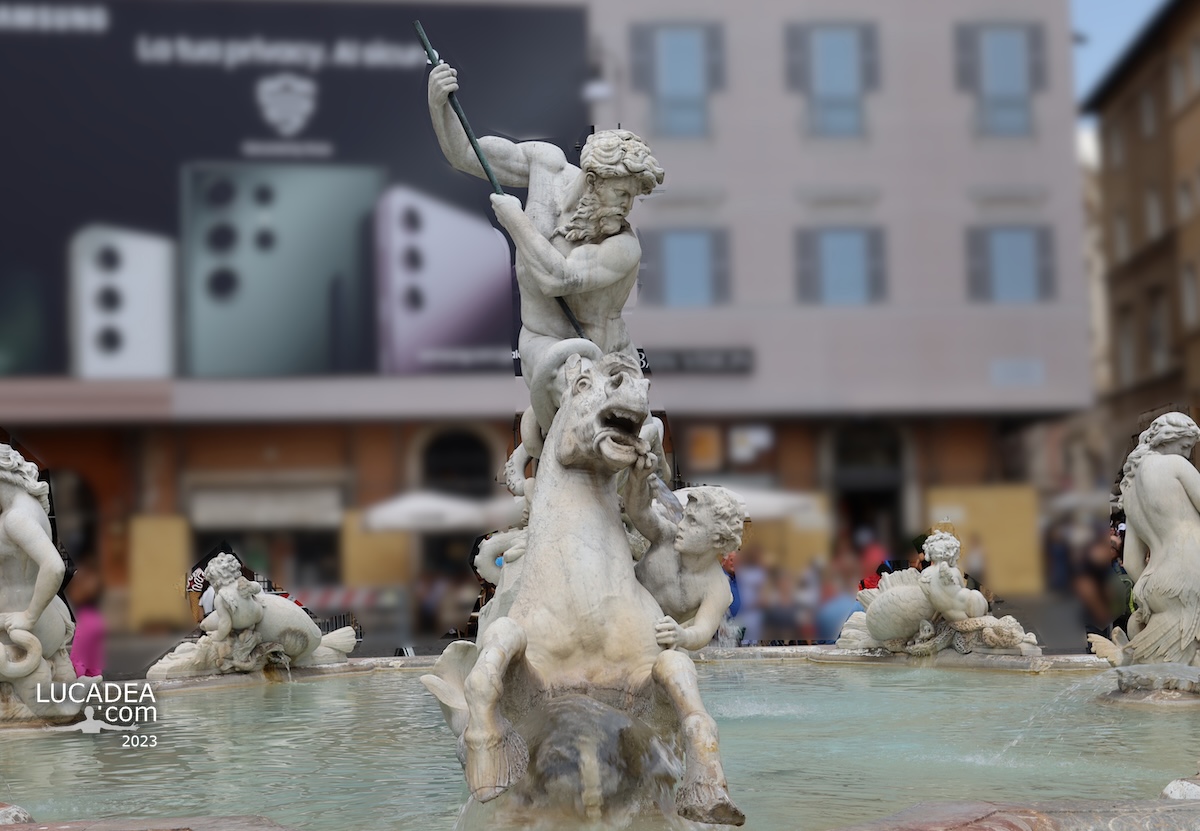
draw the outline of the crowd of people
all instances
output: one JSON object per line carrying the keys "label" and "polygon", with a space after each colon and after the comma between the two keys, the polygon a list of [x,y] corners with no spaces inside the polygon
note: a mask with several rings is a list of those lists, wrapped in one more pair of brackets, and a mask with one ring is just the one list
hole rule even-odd
{"label": "crowd of people", "polygon": [[[1109,528],[1095,532],[1085,545],[1072,547],[1065,542],[1065,536],[1057,529],[1053,530],[1047,547],[1051,566],[1051,588],[1062,594],[1073,593],[1080,603],[1083,628],[1087,634],[1111,638],[1114,625],[1126,630],[1131,610],[1131,596],[1134,582],[1125,569],[1124,560],[1125,524],[1118,515]],[[1063,580],[1064,575],[1069,577],[1069,582]]]}

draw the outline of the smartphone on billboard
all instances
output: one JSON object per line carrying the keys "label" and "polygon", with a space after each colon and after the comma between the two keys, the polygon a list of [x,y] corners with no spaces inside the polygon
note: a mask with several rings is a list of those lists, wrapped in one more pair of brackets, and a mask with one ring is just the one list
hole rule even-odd
{"label": "smartphone on billboard", "polygon": [[376,239],[377,305],[380,366],[385,374],[411,374],[471,371],[507,371],[511,364],[511,260],[507,239],[484,218],[485,203],[478,214],[467,212],[413,188],[401,184],[389,189],[380,200],[375,215]]}
{"label": "smartphone on billboard", "polygon": [[70,356],[73,375],[88,379],[170,378],[175,371],[175,306],[176,278],[174,242],[166,237],[125,228],[99,224],[82,227],[71,237],[68,247]]}
{"label": "smartphone on billboard", "polygon": [[185,165],[182,176],[181,266],[185,374],[194,377],[271,377],[372,371],[370,299],[370,230],[372,213],[387,180],[384,169],[370,166],[228,162],[198,162]]}

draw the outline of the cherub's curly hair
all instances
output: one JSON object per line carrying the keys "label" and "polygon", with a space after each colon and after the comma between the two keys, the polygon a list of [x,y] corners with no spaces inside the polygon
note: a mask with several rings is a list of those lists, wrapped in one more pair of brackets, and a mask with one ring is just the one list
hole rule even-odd
{"label": "cherub's curly hair", "polygon": [[37,499],[45,512],[49,515],[49,483],[38,480],[39,472],[35,463],[26,461],[21,454],[7,444],[0,444],[0,480],[20,487]]}
{"label": "cherub's curly hair", "polygon": [[696,505],[704,519],[720,537],[725,553],[741,548],[745,514],[741,503],[734,493],[726,488],[710,486],[688,488],[688,503]]}
{"label": "cherub's curly hair", "polygon": [[632,176],[636,178],[643,193],[647,194],[664,181],[664,170],[650,152],[650,148],[639,136],[628,130],[606,130],[590,135],[581,151],[580,166],[584,173],[593,173],[602,178]]}
{"label": "cherub's curly hair", "polygon": [[210,561],[205,568],[204,572],[206,580],[212,585],[218,588],[235,583],[237,578],[241,576],[241,564],[235,557],[226,552],[221,552]]}
{"label": "cherub's curly hair", "polygon": [[957,537],[945,531],[935,530],[924,542],[922,549],[927,556],[930,563],[945,562],[952,564],[956,562],[961,548],[961,544]]}
{"label": "cherub's curly hair", "polygon": [[1123,467],[1123,476],[1120,487],[1123,494],[1132,483],[1142,460],[1147,455],[1154,452],[1163,445],[1181,439],[1187,439],[1194,445],[1200,438],[1200,427],[1187,415],[1177,412],[1172,412],[1161,415],[1155,419],[1147,429],[1140,434],[1138,445],[1129,455]]}

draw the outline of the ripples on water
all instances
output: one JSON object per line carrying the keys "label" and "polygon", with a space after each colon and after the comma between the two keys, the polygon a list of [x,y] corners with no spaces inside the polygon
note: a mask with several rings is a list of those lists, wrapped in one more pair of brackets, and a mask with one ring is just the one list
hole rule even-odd
{"label": "ripples on water", "polygon": [[[747,829],[815,831],[886,815],[919,801],[945,799],[1155,798],[1169,780],[1194,773],[1200,723],[1194,711],[1164,712],[1096,704],[1092,699],[1115,685],[1111,674],[1083,677],[877,667],[817,666],[800,662],[736,662],[699,667],[705,702],[718,722],[731,793],[748,816]],[[139,732],[157,736],[157,748],[122,748],[122,735],[0,731],[0,801],[23,805],[41,822],[126,815],[163,816],[259,814],[304,831],[400,831],[454,828],[467,796],[452,739],[435,702],[418,682],[418,673],[404,671],[243,689],[200,690],[158,697],[159,723]],[[662,822],[637,827],[666,829]]]}

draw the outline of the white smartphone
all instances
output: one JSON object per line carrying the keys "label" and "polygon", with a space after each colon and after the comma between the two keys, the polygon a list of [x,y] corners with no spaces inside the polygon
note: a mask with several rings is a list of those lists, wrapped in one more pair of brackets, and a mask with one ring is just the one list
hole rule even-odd
{"label": "white smartphone", "polygon": [[70,240],[68,253],[71,366],[74,376],[91,379],[142,378],[171,378],[175,368],[175,246],[169,238],[140,231],[98,224],[82,227]]}
{"label": "white smartphone", "polygon": [[379,364],[384,374],[414,374],[471,371],[512,371],[512,275],[507,239],[485,219],[486,202],[481,202],[479,214],[470,213],[410,187],[401,185],[390,188],[378,203],[375,219]]}

